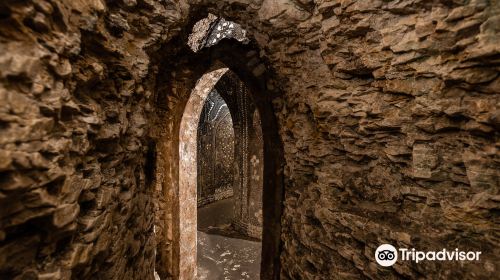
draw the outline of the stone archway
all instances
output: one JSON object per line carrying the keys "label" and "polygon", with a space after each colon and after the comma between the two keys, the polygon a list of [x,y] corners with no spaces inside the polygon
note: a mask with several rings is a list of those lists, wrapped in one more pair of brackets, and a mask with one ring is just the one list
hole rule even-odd
{"label": "stone archway", "polygon": [[229,69],[223,68],[208,73],[202,76],[198,81],[187,103],[181,120],[179,134],[179,183],[178,190],[179,212],[179,228],[182,234],[179,235],[179,279],[194,279],[196,276],[196,252],[197,202],[197,129],[201,112],[204,104],[208,95],[219,79]]}
{"label": "stone archway", "polygon": [[[161,67],[156,98],[164,113],[159,113],[159,130],[163,132],[158,143],[158,159],[157,170],[166,171],[158,176],[157,186],[159,206],[156,222],[158,230],[156,267],[160,276],[184,279],[181,274],[193,275],[195,267],[194,262],[187,270],[183,264],[182,252],[188,252],[193,261],[195,253],[193,249],[196,243],[191,241],[192,245],[183,247],[183,240],[195,241],[194,222],[189,237],[184,237],[184,230],[180,223],[183,214],[177,213],[182,206],[179,200],[181,182],[179,181],[181,169],[179,156],[181,118],[193,89],[201,76],[216,69],[229,68],[248,88],[262,122],[263,157],[264,169],[262,179],[263,191],[266,195],[262,197],[262,214],[263,220],[261,274],[262,279],[279,279],[280,225],[283,194],[283,150],[278,133],[277,124],[271,103],[276,94],[267,88],[270,73],[254,71],[256,67],[262,68],[263,61],[260,60],[253,44],[244,45],[231,41],[225,41],[194,54],[190,49],[165,50],[165,53],[173,54],[175,58],[164,58],[165,61],[176,61],[175,65],[165,65]],[[194,200],[196,192],[191,193]],[[190,211],[194,214],[194,205]]]}
{"label": "stone archway", "polygon": [[177,195],[179,219],[175,222],[179,231],[178,239],[174,241],[178,247],[179,267],[179,279],[194,279],[196,275],[197,235],[197,223],[196,210],[199,203],[197,194],[198,186],[197,166],[199,157],[198,152],[197,134],[202,111],[211,91],[217,88],[221,91],[222,97],[228,101],[229,110],[234,117],[235,122],[233,128],[236,133],[233,165],[235,201],[233,227],[239,232],[249,237],[262,240],[263,214],[262,202],[263,198],[263,144],[261,122],[258,108],[254,105],[248,89],[242,81],[229,69],[219,65],[217,70],[213,70],[204,74],[197,82],[188,99],[183,112],[179,128],[179,171]]}

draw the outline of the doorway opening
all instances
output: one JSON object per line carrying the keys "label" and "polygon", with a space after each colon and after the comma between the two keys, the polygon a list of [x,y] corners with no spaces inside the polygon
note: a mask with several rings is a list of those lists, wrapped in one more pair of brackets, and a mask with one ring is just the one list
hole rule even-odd
{"label": "doorway opening", "polygon": [[[186,105],[181,121],[179,135],[179,191],[181,231],[179,237],[181,242],[180,251],[180,262],[186,262],[180,266],[181,274],[198,273],[199,279],[234,278],[235,273],[249,279],[258,279],[260,274],[261,248],[263,221],[262,211],[263,191],[263,141],[260,115],[245,84],[232,72],[226,67],[205,74],[198,81]],[[196,256],[198,263],[192,261]]]}
{"label": "doorway opening", "polygon": [[[268,62],[260,57],[258,49],[253,40],[245,43],[245,38],[232,36],[245,34],[244,30],[232,30],[230,26],[241,28],[234,23],[218,18],[205,21],[199,32],[184,33],[176,40],[180,45],[169,45],[160,53],[169,54],[160,60],[172,62],[163,64],[159,72],[156,99],[159,106],[163,106],[158,119],[162,130],[159,141],[157,170],[167,170],[158,176],[156,188],[158,194],[156,224],[157,253],[156,260],[156,270],[162,279],[196,279],[203,276],[198,266],[198,225],[203,225],[202,216],[198,217],[198,206],[205,207],[221,199],[233,199],[225,206],[233,211],[222,225],[212,224],[206,225],[202,232],[228,238],[236,237],[251,242],[260,242],[261,254],[257,253],[254,264],[258,264],[256,271],[257,277],[238,275],[245,279],[274,279],[279,279],[280,226],[283,192],[283,152],[273,108],[272,101],[278,94],[271,81],[272,73],[267,71]],[[198,158],[202,151],[198,142],[200,119],[203,123],[204,108],[214,91],[220,95],[228,108],[234,138],[232,165],[225,172],[233,175],[218,181],[222,185],[214,187],[214,179],[199,179],[198,173],[207,174],[198,164]],[[214,43],[213,38],[233,38]],[[212,156],[221,160],[222,154],[216,154]],[[229,123],[227,118],[217,126]],[[213,169],[217,165],[211,160]],[[211,117],[215,117],[214,112],[210,112]],[[196,23],[194,29],[201,24]]]}
{"label": "doorway opening", "polygon": [[259,114],[248,95],[248,91],[242,82],[234,77],[229,71],[222,77],[209,94],[201,112],[198,128],[197,180],[198,202],[197,271],[198,279],[260,279],[260,272],[262,227],[262,177],[263,169],[262,162],[263,148]]}

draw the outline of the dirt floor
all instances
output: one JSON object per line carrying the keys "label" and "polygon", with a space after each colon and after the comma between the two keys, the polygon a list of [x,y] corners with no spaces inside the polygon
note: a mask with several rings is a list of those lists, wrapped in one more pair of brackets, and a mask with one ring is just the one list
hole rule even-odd
{"label": "dirt floor", "polygon": [[226,199],[198,209],[198,279],[203,280],[221,280],[260,279],[261,242],[242,239],[241,236],[233,231],[230,225],[233,211],[233,204],[232,199]]}

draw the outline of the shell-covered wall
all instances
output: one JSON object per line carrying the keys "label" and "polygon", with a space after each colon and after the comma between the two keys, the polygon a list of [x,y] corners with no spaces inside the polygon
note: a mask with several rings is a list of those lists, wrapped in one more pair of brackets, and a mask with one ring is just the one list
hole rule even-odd
{"label": "shell-covered wall", "polygon": [[234,147],[235,137],[233,125],[230,112],[226,103],[217,91],[213,90],[208,96],[201,113],[198,127],[197,142],[198,147],[197,158],[198,171],[197,174],[197,185],[198,207],[220,200],[228,198],[233,196],[234,168]]}

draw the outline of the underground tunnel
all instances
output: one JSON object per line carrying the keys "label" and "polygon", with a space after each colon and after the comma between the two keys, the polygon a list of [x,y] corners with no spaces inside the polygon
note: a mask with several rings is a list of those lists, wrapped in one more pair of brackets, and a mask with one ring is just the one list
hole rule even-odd
{"label": "underground tunnel", "polygon": [[37,279],[41,280],[92,279],[229,279],[496,279],[500,265],[499,131],[500,127],[500,6],[497,1],[475,0],[127,0],[5,0],[0,3],[0,279]]}

